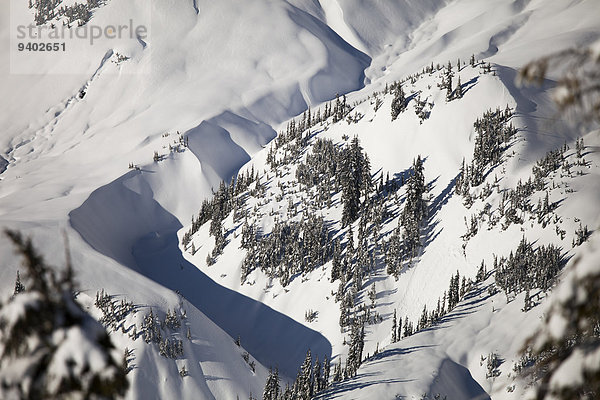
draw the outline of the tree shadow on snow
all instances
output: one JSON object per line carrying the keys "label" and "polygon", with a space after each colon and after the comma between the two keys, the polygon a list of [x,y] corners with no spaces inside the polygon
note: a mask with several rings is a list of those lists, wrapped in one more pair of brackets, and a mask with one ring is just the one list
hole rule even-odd
{"label": "tree shadow on snow", "polygon": [[[339,394],[348,392],[359,389],[365,389],[374,385],[387,385],[399,383],[407,383],[415,380],[413,379],[376,379],[376,376],[382,373],[364,373],[351,378],[350,378],[338,383],[334,383],[330,388],[318,395],[315,399],[327,399],[332,398]],[[364,378],[368,378],[368,380],[363,380]]]}
{"label": "tree shadow on snow", "polygon": [[[439,236],[443,229],[436,230],[436,228],[439,223],[437,216],[444,205],[446,205],[453,194],[453,190],[455,186],[458,176],[458,175],[451,180],[446,187],[431,203],[429,209],[429,214],[426,227],[424,233],[424,237],[425,239],[423,244],[422,251],[424,252],[429,245]],[[432,188],[439,178],[439,176],[427,184],[429,191]]]}

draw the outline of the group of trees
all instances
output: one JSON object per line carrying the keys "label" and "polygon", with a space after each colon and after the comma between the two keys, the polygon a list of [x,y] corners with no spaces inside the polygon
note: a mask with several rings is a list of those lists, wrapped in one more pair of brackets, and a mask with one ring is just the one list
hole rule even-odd
{"label": "group of trees", "polygon": [[[302,191],[302,184],[308,189],[316,188],[317,209],[322,209],[324,201],[330,209],[334,195],[341,192],[342,230],[336,239],[332,240],[324,222],[314,224],[315,230],[305,233],[306,215],[299,223],[277,223],[269,235],[261,235],[255,226],[247,220],[242,229],[242,247],[249,251],[243,265],[242,280],[254,269],[259,268],[272,277],[279,277],[285,286],[294,274],[308,272],[332,258],[332,281],[341,280],[335,299],[340,302],[340,327],[351,327],[351,337],[359,337],[355,324],[362,320],[357,314],[357,292],[361,290],[365,273],[374,265],[373,258],[378,248],[378,227],[385,219],[388,191],[394,194],[403,183],[393,188],[396,180],[383,184],[383,173],[380,185],[372,185],[369,162],[356,137],[346,146],[334,144],[331,140],[318,139],[313,143],[311,152],[305,152],[312,138],[310,128],[332,116],[334,123],[344,118],[350,109],[345,100],[338,98],[334,103],[327,104],[324,113],[307,110],[300,119],[291,121],[285,132],[278,136],[269,152],[267,159],[276,176],[283,176],[294,162],[297,166],[295,177]],[[510,122],[515,112],[509,106],[504,110],[489,110],[474,123],[476,137],[472,163],[462,166],[455,190],[466,198],[471,196],[471,187],[480,186],[493,168],[500,164],[502,156],[518,131]],[[386,261],[389,273],[396,275],[403,259],[414,257],[421,243],[421,230],[427,217],[426,190],[423,174],[423,163],[420,157],[413,162],[412,174],[406,181],[406,192],[398,226],[386,246]],[[546,176],[564,163],[564,151],[551,153],[534,168],[534,179],[519,182],[515,189],[504,190],[499,212],[505,219],[505,228],[512,223],[523,223],[523,213],[536,211],[539,221],[546,220],[553,207],[547,193],[535,209],[529,200],[533,192],[544,189]],[[532,260],[530,252],[520,247],[516,254],[501,260],[497,276],[500,286],[513,278],[507,275],[520,273],[522,254],[528,261],[538,262],[548,267],[521,281],[517,279],[518,285],[548,288],[559,268],[561,254],[554,248],[541,246]],[[471,281],[457,274],[452,277],[449,288],[435,309],[429,310],[425,307],[416,325],[406,319],[405,323],[394,321],[393,336],[395,340],[431,325],[447,312],[453,309],[469,288]],[[455,88],[451,63],[444,69],[442,86],[446,91],[448,101],[462,97],[460,77]],[[385,93],[393,92],[392,107],[393,120],[408,106],[401,82],[386,88]],[[352,376],[358,345],[352,346],[348,365],[342,370],[339,365],[339,376]],[[494,187],[499,188],[496,178],[495,185],[482,187],[480,196],[488,197]],[[358,244],[354,243],[353,225],[360,218]],[[278,185],[282,191],[279,199],[284,198],[284,189],[295,186],[293,182]],[[305,238],[316,245],[312,251],[304,248]],[[426,112],[424,102],[418,101],[417,114]],[[475,215],[470,222],[476,233],[478,222]],[[301,197],[300,208],[311,210]],[[213,229],[211,221],[211,232],[218,242],[219,233]],[[292,216],[298,215],[298,205],[294,203]],[[320,245],[325,251],[320,255],[315,254]],[[583,145],[578,142],[578,155],[582,153]],[[513,285],[505,284],[506,290],[515,290]],[[382,104],[377,97],[376,108]],[[486,73],[492,70],[484,65]]]}
{"label": "group of trees", "polygon": [[[331,205],[331,198],[335,192],[341,192],[342,216],[341,220],[342,226],[350,226],[360,217],[358,250],[356,257],[361,266],[353,269],[348,268],[354,261],[354,244],[348,245],[354,238],[346,232],[345,254],[342,258],[342,248],[339,237],[336,242],[331,239],[328,224],[324,219],[310,214],[299,222],[276,222],[271,232],[262,236],[256,228],[246,221],[242,228],[242,247],[248,251],[242,266],[242,282],[253,269],[259,268],[271,277],[278,277],[283,285],[287,285],[294,274],[304,274],[334,258],[333,281],[343,275],[347,276],[344,284],[356,274],[346,275],[352,271],[358,274],[368,266],[369,253],[367,242],[366,225],[372,219],[381,222],[381,201],[373,200],[373,185],[368,157],[360,145],[359,139],[355,137],[347,146],[337,146],[329,139],[317,139],[312,146],[312,151],[306,155],[306,160],[298,164],[296,175],[298,183],[309,188],[318,186],[319,190]],[[363,280],[355,279],[355,284],[359,287]],[[306,211],[310,206],[302,203],[302,208]],[[277,159],[274,152],[272,160]]]}
{"label": "group of trees", "polygon": [[319,193],[323,194],[321,201],[326,201],[330,204],[332,195],[341,189],[343,206],[342,225],[345,226],[353,222],[358,218],[361,207],[368,201],[372,190],[372,182],[368,155],[364,152],[357,137],[354,137],[348,146],[340,147],[334,145],[330,139],[317,139],[312,148],[312,152],[307,155],[305,162],[299,163],[296,172],[296,178],[300,184],[310,187],[319,186]]}
{"label": "group of trees", "polygon": [[319,138],[313,144],[311,152],[307,154],[305,162],[299,163],[296,170],[296,178],[299,183],[308,187],[313,187],[319,185],[326,185],[331,192],[331,182],[335,184],[334,190],[339,187],[339,176],[338,172],[341,167],[342,153],[342,149],[334,144],[332,140]]}
{"label": "group of trees", "polygon": [[313,364],[313,361],[311,352],[309,348],[304,361],[300,367],[296,378],[292,386],[286,385],[285,389],[281,389],[279,374],[277,369],[270,369],[263,392],[263,400],[309,400],[324,390],[329,386],[330,363],[327,355],[323,359],[322,364],[317,356]]}
{"label": "group of trees", "polygon": [[363,361],[363,356],[365,333],[364,324],[361,319],[355,318],[352,326],[350,338],[348,355],[345,368],[344,375],[345,378],[350,377],[354,377]]}
{"label": "group of trees", "polygon": [[[550,201],[550,191],[557,188],[553,174],[560,170],[560,177],[572,176],[571,169],[573,164],[586,166],[583,157],[584,145],[582,139],[577,139],[575,154],[567,154],[569,148],[566,143],[558,149],[549,151],[532,167],[532,175],[527,180],[519,179],[515,187],[501,189],[496,175],[493,185],[487,182],[480,189],[478,198],[484,201],[495,190],[501,194],[500,201],[496,209],[487,203],[482,211],[477,215],[472,215],[470,221],[465,220],[467,231],[462,237],[465,242],[463,249],[471,237],[477,234],[480,226],[487,215],[487,222],[490,229],[500,222],[504,231],[512,224],[522,224],[527,220],[535,220],[544,228],[554,221],[556,233],[563,240],[567,232],[559,228],[560,217],[555,213],[558,203]],[[456,184],[456,191],[463,196],[465,205],[470,208],[475,200],[470,191],[472,176],[475,169],[473,161],[470,167],[463,162]],[[586,241],[590,233],[586,226],[576,230],[573,242],[573,248]],[[537,192],[541,192],[536,204],[531,197]],[[571,157],[576,157],[578,161],[572,162]]]}
{"label": "group of trees", "polygon": [[426,99],[422,99],[420,95],[417,95],[414,106],[416,115],[419,119],[421,125],[425,120],[429,118],[433,104],[434,103],[428,103]]}
{"label": "group of trees", "polygon": [[[583,254],[578,256],[559,287],[544,320],[522,351],[522,359],[518,369],[533,378],[536,399],[596,399],[600,393],[600,367],[598,361],[600,350],[600,273],[598,267],[598,239]],[[555,99],[561,114],[572,117],[579,126],[600,121],[600,88],[598,84],[600,76],[600,57],[596,46],[569,48],[532,61],[521,70],[520,78],[527,82],[543,83],[549,70],[560,70],[563,74],[557,85]],[[583,142],[578,139],[576,147],[578,159],[582,157]]]}
{"label": "group of trees", "polygon": [[124,333],[126,329],[125,324],[125,318],[131,313],[136,313],[136,308],[133,303],[123,298],[120,302],[116,301],[113,297],[108,294],[102,289],[96,293],[94,305],[102,311],[102,317],[98,320],[107,328],[116,331],[120,328]]}
{"label": "group of trees", "polygon": [[544,157],[536,162],[532,169],[532,173],[534,178],[533,180],[536,190],[543,190],[545,187],[545,178],[551,173],[559,169],[565,162],[566,144],[564,147],[547,152]]}
{"label": "group of trees", "polygon": [[158,343],[159,349],[159,354],[164,357],[171,358],[175,359],[183,356],[183,344],[182,340],[174,338],[167,337]]}
{"label": "group of trees", "polygon": [[213,261],[222,251],[226,244],[225,235],[222,224],[223,220],[234,210],[234,216],[241,216],[235,211],[242,210],[243,203],[240,195],[245,192],[249,188],[251,184],[256,182],[256,190],[260,189],[260,184],[257,173],[253,169],[243,174],[239,174],[236,179],[232,179],[228,186],[223,181],[211,199],[205,199],[202,204],[197,217],[192,216],[192,221],[190,229],[183,234],[182,241],[182,245],[187,249],[191,242],[193,234],[197,232],[206,222],[211,221],[209,232],[211,236],[215,237],[215,247],[210,258]]}
{"label": "group of trees", "polygon": [[34,18],[36,25],[42,25],[57,18],[66,17],[64,24],[70,27],[73,23],[77,22],[78,26],[83,26],[91,19],[93,10],[101,6],[106,0],[88,0],[84,3],[80,3],[76,2],[67,6],[60,6],[63,0],[29,0],[29,8],[35,8],[35,14]]}
{"label": "group of trees", "polygon": [[[312,187],[320,183],[319,191],[329,202],[333,191],[341,189],[344,208],[343,224],[348,224],[357,219],[362,197],[367,201],[372,186],[369,161],[356,137],[347,147],[339,148],[328,140],[317,140],[305,163],[300,163],[297,169],[296,177],[300,183]],[[204,224],[210,220],[210,235],[215,238],[215,247],[207,258],[207,264],[212,265],[227,243],[222,225],[223,220],[234,210],[234,218],[239,215],[236,211],[241,210],[241,214],[248,215],[243,209],[244,201],[241,195],[252,183],[256,182],[256,189],[250,195],[262,195],[259,176],[253,169],[245,174],[241,174],[227,186],[223,181],[212,198],[204,201],[197,217],[192,217],[191,229],[183,235],[182,243],[186,248],[190,245],[192,236]],[[313,117],[308,109],[299,122],[293,121],[288,124],[287,130],[276,139],[275,146],[270,149],[267,159],[273,169],[297,159],[300,150],[307,145],[308,136],[303,135],[303,129],[308,129],[322,119],[334,115],[345,116],[348,108],[345,101],[338,98],[334,106],[328,105],[322,117],[320,111]],[[248,257],[244,268],[243,281],[249,272],[257,268],[273,270],[279,263],[271,263],[269,268],[249,261],[264,258],[255,254]],[[244,224],[244,248],[248,243],[248,239],[264,240],[272,235],[259,236],[254,228]],[[280,229],[283,236],[299,231],[291,225],[286,229]],[[297,272],[280,271],[279,275],[287,283],[290,276]],[[275,243],[253,246],[255,250],[272,247]],[[277,149],[285,149],[284,159],[277,159]],[[304,262],[302,270],[307,271],[313,269]],[[267,258],[274,260],[282,256],[270,254]],[[192,253],[196,248],[192,243]],[[326,262],[328,258],[320,257]]]}
{"label": "group of trees", "polygon": [[354,222],[358,218],[361,205],[361,196],[367,201],[372,189],[372,185],[370,167],[368,156],[363,152],[357,137],[354,137],[350,145],[343,150],[341,154],[340,173],[340,185],[342,189],[342,201],[343,205],[342,218],[342,225],[345,226]]}
{"label": "group of trees", "polygon": [[[275,139],[267,157],[267,161],[271,166],[272,170],[279,165],[275,156],[276,151],[283,148],[287,144],[295,143],[296,147],[303,147],[307,145],[309,135],[304,135],[304,132],[317,125],[323,123],[332,118],[333,123],[343,120],[347,116],[351,109],[347,102],[345,94],[341,98],[336,94],[336,99],[325,104],[323,114],[319,108],[316,113],[309,108],[303,112],[302,116],[297,119],[293,119],[286,125],[286,130],[281,132]],[[285,156],[283,163],[291,161]]]}
{"label": "group of trees", "polygon": [[563,261],[560,249],[551,244],[547,246],[543,245],[536,248],[523,237],[516,250],[510,253],[508,258],[503,257],[494,259],[495,279],[497,285],[505,291],[507,297],[511,294],[515,294],[532,289],[538,288],[545,292],[549,290],[554,283],[556,277],[562,266]]}
{"label": "group of trees", "polygon": [[[453,88],[452,79],[454,75],[452,68],[452,64],[449,60],[447,66],[442,77],[442,81],[439,88],[446,90],[446,101],[451,101],[453,98]],[[459,81],[459,87],[460,85],[460,79]]]}
{"label": "group of trees", "polygon": [[456,184],[456,193],[460,194],[464,197],[470,196],[470,188],[480,185],[484,180],[488,168],[492,168],[499,163],[502,155],[509,145],[511,140],[516,134],[518,130],[509,122],[515,113],[508,105],[504,111],[499,109],[486,111],[481,118],[478,118],[474,124],[476,134],[473,158],[470,164],[465,164],[464,159]]}
{"label": "group of trees", "polygon": [[294,274],[305,274],[324,264],[331,259],[333,252],[333,243],[330,239],[331,235],[324,218],[310,215],[300,223],[293,222],[277,221],[269,234],[260,235],[255,232],[254,228],[246,223],[242,229],[242,245],[247,251],[241,267],[241,278],[242,284],[253,270],[258,268],[272,278],[279,278],[282,285],[287,286]]}
{"label": "group of trees", "polygon": [[[543,322],[529,339],[523,349],[519,372],[533,378],[536,399],[596,399],[600,393],[600,365],[597,358],[600,353],[600,271],[598,267],[599,243],[597,237],[595,242],[576,258],[570,270],[556,289],[557,293],[551,295],[551,306],[545,316]],[[565,377],[565,368],[568,368],[568,378]]]}
{"label": "group of trees", "polygon": [[[408,99],[403,89],[402,84],[406,82],[414,84],[420,76],[427,74],[432,74],[437,71],[442,71],[441,76],[441,82],[437,84],[439,88],[446,91],[446,102],[462,98],[464,94],[460,74],[461,61],[458,59],[456,67],[458,76],[456,86],[453,85],[453,78],[456,74],[453,70],[452,64],[449,60],[445,68],[440,65],[434,66],[432,62],[431,66],[424,67],[422,71],[414,74],[401,81],[397,81],[386,87],[383,93],[386,94],[392,92],[394,96],[391,105],[391,118],[393,122],[408,107]],[[426,110],[427,101],[420,98],[420,93],[417,92],[412,95],[416,96],[415,107],[415,112],[419,119],[421,124],[429,117],[433,103],[429,105],[430,109]],[[482,73],[486,73],[491,72],[491,65],[487,66],[483,64]],[[375,111],[377,111],[380,100],[375,92]],[[473,55],[471,58],[471,67],[473,68],[477,65]]]}
{"label": "group of trees", "polygon": [[424,178],[423,161],[419,155],[413,162],[411,174],[405,182],[406,190],[406,196],[403,209],[399,221],[398,226],[395,230],[387,243],[386,256],[387,269],[388,273],[395,276],[399,273],[401,265],[404,259],[411,259],[415,257],[418,249],[421,245],[421,230],[428,214],[426,200],[425,196],[427,189]]}
{"label": "group of trees", "polygon": [[[402,339],[401,338],[410,336],[439,322],[441,318],[454,309],[460,301],[468,292],[473,284],[472,280],[460,275],[458,270],[456,274],[451,277],[448,291],[444,292],[442,297],[438,298],[436,308],[428,310],[427,305],[424,306],[420,317],[415,325],[406,316],[403,322],[401,317],[397,318],[396,310],[394,310],[392,321],[392,329],[391,342],[394,343]],[[485,271],[482,275],[485,276]]]}
{"label": "group of trees", "polygon": [[[320,108],[315,114],[308,108],[300,117],[289,122],[285,131],[280,133],[269,150],[267,161],[277,177],[283,176],[292,164],[297,164],[295,176],[301,187],[314,188],[315,205],[305,204],[301,195],[299,204],[290,199],[287,218],[298,216],[298,208],[308,212],[315,206],[319,209],[332,207],[332,198],[341,191],[342,227],[349,227],[360,217],[367,239],[359,242],[355,253],[349,230],[339,237],[338,252],[332,255],[334,262],[332,280],[344,277],[341,288],[354,278],[354,285],[360,287],[361,270],[373,263],[373,254],[378,252],[380,227],[387,216],[386,199],[390,191],[395,192],[404,182],[398,186],[395,179],[383,185],[383,173],[380,186],[373,185],[368,156],[363,152],[357,137],[346,146],[334,144],[331,140],[318,138],[311,146],[311,152],[305,152],[311,138],[310,128],[332,117],[334,122],[341,120],[351,109],[343,96],[327,104],[322,114]],[[299,259],[307,257],[302,251],[287,249],[285,236],[300,237],[300,231],[293,223],[288,226],[278,223],[271,234],[261,235],[249,221],[257,218],[248,218],[242,229],[242,247],[251,250],[243,265],[242,280],[254,269],[260,268],[271,276],[279,276],[286,285],[294,273],[312,270],[311,266]],[[385,247],[387,270],[396,276],[403,260],[413,258],[421,244],[421,229],[428,212],[424,198],[425,186],[422,170],[422,161],[419,157],[414,163],[412,176],[408,180],[407,194],[398,227]],[[192,229],[182,240],[186,247],[190,242],[191,236],[204,222],[211,221],[211,233],[215,238],[215,248],[207,258],[207,263],[212,264],[226,243],[221,227],[222,214],[227,214],[237,201],[243,207],[243,201],[235,200],[236,195],[230,196],[223,207],[216,206],[228,188],[223,184],[213,199],[205,202],[197,219],[193,220]],[[482,136],[494,138],[500,133],[493,131],[495,120],[508,120],[512,115],[498,111],[484,115],[483,120],[476,123],[476,128]],[[393,92],[392,111],[393,119],[406,108],[406,100],[401,81],[386,87],[384,94]],[[296,255],[295,260],[302,264],[293,271],[285,272],[283,266],[292,254]],[[278,201],[285,197],[285,191],[291,187],[291,194],[295,193],[292,183],[277,183],[283,194],[277,196]],[[445,83],[451,82],[453,73],[451,64],[444,74]],[[421,102],[419,112],[425,117],[425,102]],[[478,147],[485,150],[488,141]],[[417,76],[410,76],[410,82],[416,81]],[[264,241],[264,244],[254,244],[253,241]],[[334,250],[330,245],[326,253]],[[353,267],[354,262],[362,266]],[[213,212],[220,209],[225,213]],[[437,71],[444,70],[439,65]]]}
{"label": "group of trees", "polygon": [[[152,309],[144,316],[140,331],[143,338],[146,343],[153,343],[158,345],[159,354],[164,357],[176,359],[183,356],[183,341],[172,335],[181,331],[181,321],[186,318],[185,314],[178,313],[175,309],[167,311],[163,320],[161,321],[158,316]],[[137,327],[134,327],[133,340],[137,340]],[[191,340],[191,332],[188,325],[186,337]]]}
{"label": "group of trees", "polygon": [[[18,272],[13,295],[0,305],[0,398],[113,398],[124,395],[128,387],[126,375],[130,370],[128,364],[133,351],[126,349],[122,360],[120,360],[104,326],[116,332],[119,328],[134,341],[140,336],[148,343],[158,344],[159,355],[169,358],[183,357],[183,342],[170,334],[178,332],[186,315],[169,309],[162,321],[152,309],[144,316],[139,335],[136,324],[126,327],[125,323],[127,315],[136,313],[137,307],[125,299],[118,300],[101,289],[96,294],[94,305],[103,313],[98,322],[87,314],[76,299],[77,291],[69,256],[66,267],[61,273],[47,265],[34,248],[30,240],[22,237],[18,232],[9,231],[8,235],[24,259],[25,272],[24,277]],[[188,326],[187,338],[191,340],[191,333]]]}

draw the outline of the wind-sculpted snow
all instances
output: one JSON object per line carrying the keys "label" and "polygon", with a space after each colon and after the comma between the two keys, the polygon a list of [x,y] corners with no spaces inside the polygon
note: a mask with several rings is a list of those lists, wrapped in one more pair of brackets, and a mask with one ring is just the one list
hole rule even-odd
{"label": "wind-sculpted snow", "polygon": [[244,149],[247,153],[252,154],[263,148],[265,144],[274,138],[277,134],[270,125],[260,122],[255,122],[249,119],[233,113],[229,111],[226,111],[212,118],[208,121],[219,126],[227,131],[234,142]]}
{"label": "wind-sculpted snow", "polygon": [[257,301],[217,284],[183,257],[178,247],[177,231],[182,227],[179,221],[154,200],[151,186],[140,176],[147,173],[138,171],[129,173],[109,184],[94,191],[84,203],[69,214],[71,225],[94,249],[166,287],[178,292],[232,337],[240,337],[244,347],[263,365],[277,367],[282,375],[290,378],[294,377],[309,348],[315,354],[331,356],[331,346],[325,337],[288,317]]}
{"label": "wind-sculpted snow", "polygon": [[305,0],[293,0],[289,2],[317,17],[328,24],[337,34],[354,47],[373,57],[378,55],[389,45],[400,40],[406,44],[410,44],[410,36],[413,30],[423,22],[430,18],[445,4],[441,1],[427,0],[416,3],[404,0],[397,1],[379,0],[372,0],[367,3],[360,0],[321,0],[317,1]]}
{"label": "wind-sculpted snow", "polygon": [[442,361],[431,385],[428,392],[432,394],[443,393],[449,398],[453,399],[476,400],[490,400],[489,396],[485,391],[473,378],[468,369],[449,358]]}
{"label": "wind-sculpted snow", "polygon": [[98,251],[124,265],[137,269],[130,247],[143,235],[160,230],[177,230],[180,226],[179,221],[160,206],[153,198],[152,188],[142,179],[134,179],[142,172],[132,171],[115,181],[94,191],[82,205],[69,213],[71,226],[93,247]]}
{"label": "wind-sculpted snow", "polygon": [[185,136],[189,142],[189,147],[191,151],[198,159],[203,167],[203,172],[207,177],[215,186],[221,181],[227,181],[232,177],[242,164],[250,160],[249,155],[238,145],[232,140],[228,131],[221,127],[213,123],[204,120],[199,126],[186,132]]}

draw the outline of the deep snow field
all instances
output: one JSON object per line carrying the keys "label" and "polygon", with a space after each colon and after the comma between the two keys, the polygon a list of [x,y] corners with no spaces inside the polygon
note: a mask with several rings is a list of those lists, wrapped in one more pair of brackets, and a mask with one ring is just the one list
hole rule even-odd
{"label": "deep snow field", "polygon": [[[408,172],[416,155],[423,157],[429,214],[419,255],[394,278],[380,256],[357,296],[359,304],[370,305],[368,292],[375,284],[377,322],[365,326],[365,362],[354,377],[333,385],[318,398],[389,399],[444,395],[449,399],[522,399],[528,383],[512,371],[525,339],[536,330],[548,305],[547,294],[539,293],[534,309],[523,313],[524,292],[508,300],[501,289],[493,295],[494,275],[474,285],[457,307],[434,325],[392,344],[392,313],[416,323],[424,306],[432,311],[455,273],[474,280],[483,259],[491,273],[494,255],[508,257],[524,236],[536,246],[553,243],[567,261],[589,245],[571,246],[580,222],[594,232],[600,221],[600,131],[575,127],[558,113],[551,97],[554,74],[541,87],[517,85],[518,69],[534,58],[569,47],[590,45],[600,39],[600,2],[589,0],[389,1],[331,0],[167,1],[111,0],[94,11],[91,23],[99,25],[126,23],[129,19],[150,27],[147,39],[100,39],[95,43],[69,42],[69,51],[51,55],[32,54],[21,66],[13,63],[15,25],[32,20],[26,2],[10,1],[0,5],[3,62],[0,68],[0,227],[18,229],[30,236],[51,264],[64,265],[63,230],[67,234],[83,302],[97,318],[103,314],[92,303],[99,289],[140,307],[110,334],[117,347],[134,349],[128,398],[244,399],[261,396],[270,367],[279,369],[283,384],[292,383],[307,351],[334,364],[347,360],[349,330],[339,330],[340,308],[334,298],[339,282],[330,282],[331,261],[285,285],[256,269],[242,282],[241,224],[230,214],[223,222],[229,241],[212,266],[205,261],[215,244],[207,223],[191,236],[195,252],[181,242],[203,201],[239,172],[256,171],[267,192],[261,200],[248,196],[245,204],[264,234],[271,231],[276,220],[287,219],[288,204],[309,202],[316,192],[297,185],[295,171],[319,137],[341,145],[357,136],[370,161],[373,180]],[[533,192],[530,202],[535,205],[547,194],[555,206],[551,223],[541,225],[534,217],[504,229],[482,221],[464,248],[465,222],[474,215],[499,207],[503,192],[530,178],[533,166],[549,151],[569,145],[564,157],[576,164],[575,142],[583,137],[585,165],[574,165],[569,174],[558,168],[546,178],[547,190]],[[472,161],[476,134],[472,124],[488,110],[513,108],[512,122],[518,133],[484,182],[499,178],[497,190],[467,208],[454,186],[463,160]],[[300,158],[276,173],[266,160],[277,135],[308,108],[321,111],[337,95],[345,94],[356,122],[326,120],[309,128],[310,138]],[[167,334],[183,341],[183,355],[173,359],[160,356],[158,346],[131,339],[127,328],[140,323],[150,309],[162,318],[170,310],[186,311],[181,327]],[[19,263],[8,240],[0,240],[0,291],[11,295]],[[463,86],[463,98],[446,101],[446,92],[438,87],[444,68],[406,79],[432,64],[444,66],[450,61]],[[334,232],[343,232],[339,192],[330,206],[300,211],[324,217]],[[399,79],[409,99],[407,109],[391,122],[392,93],[382,92]],[[387,241],[397,224],[405,193],[401,187],[380,234]],[[485,356],[496,352],[502,360],[495,377],[486,377]],[[417,95],[428,102],[429,117],[421,122],[414,110]],[[312,322],[304,318],[308,310],[319,312]],[[178,376],[182,365],[189,371],[185,378]]]}

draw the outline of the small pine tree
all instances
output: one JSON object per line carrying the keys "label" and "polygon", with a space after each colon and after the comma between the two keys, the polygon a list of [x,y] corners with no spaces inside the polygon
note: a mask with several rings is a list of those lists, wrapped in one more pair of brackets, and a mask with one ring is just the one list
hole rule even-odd
{"label": "small pine tree", "polygon": [[576,152],[577,158],[582,158],[582,153],[585,148],[583,138],[579,138],[581,139],[577,139],[576,144]]}
{"label": "small pine tree", "polygon": [[180,376],[183,378],[187,376],[188,376],[188,372],[185,366],[185,364],[179,371]]}
{"label": "small pine tree", "polygon": [[323,380],[323,389],[327,388],[329,384],[330,368],[330,362],[329,358],[326,356],[324,357],[323,366],[323,374],[322,372]]}
{"label": "small pine tree", "polygon": [[462,98],[463,96],[462,86],[460,76],[459,74],[457,81],[457,84],[456,88],[454,92],[453,98],[458,99]]}
{"label": "small pine tree", "polygon": [[14,296],[25,291],[26,288],[25,287],[22,283],[20,279],[20,275],[19,271],[17,271],[17,275],[15,285],[13,296]]}
{"label": "small pine tree", "polygon": [[446,71],[444,81],[447,92],[446,93],[446,101],[451,101],[452,99],[453,88],[452,85],[452,77],[453,75],[451,62],[449,60]]}
{"label": "small pine tree", "polygon": [[420,232],[421,224],[427,215],[427,207],[423,196],[426,191],[423,172],[423,162],[419,155],[413,163],[413,174],[409,179],[407,183],[407,196],[402,214],[399,223],[403,227],[402,236],[404,241],[404,245],[409,257],[414,257],[416,253],[417,249],[420,245]]}
{"label": "small pine tree", "polygon": [[352,326],[351,339],[349,346],[348,358],[346,366],[346,372],[347,376],[351,377],[355,376],[358,369],[362,363],[362,357],[363,353],[365,332],[364,331],[364,325],[356,318]]}
{"label": "small pine tree", "polygon": [[321,391],[323,387],[322,379],[321,374],[321,364],[317,356],[315,362],[313,369],[312,378],[313,382],[312,395],[315,395]]}
{"label": "small pine tree", "polygon": [[401,317],[399,319],[398,317],[398,322],[396,338],[399,342],[402,337],[402,321],[403,321]]}
{"label": "small pine tree", "polygon": [[396,309],[394,309],[392,329],[392,343],[393,343],[397,342],[398,338],[397,337],[397,318]]}
{"label": "small pine tree", "polygon": [[524,307],[522,309],[523,312],[527,312],[533,308],[533,303],[530,295],[530,291],[528,288],[525,293],[524,303]]}
{"label": "small pine tree", "polygon": [[402,84],[397,84],[394,94],[394,97],[391,104],[391,117],[393,122],[397,118],[400,113],[404,111],[406,107],[406,103],[405,94],[401,85]]}
{"label": "small pine tree", "polygon": [[371,289],[368,294],[371,301],[371,308],[375,308],[375,306],[377,295],[375,284],[376,283],[373,283]]}

